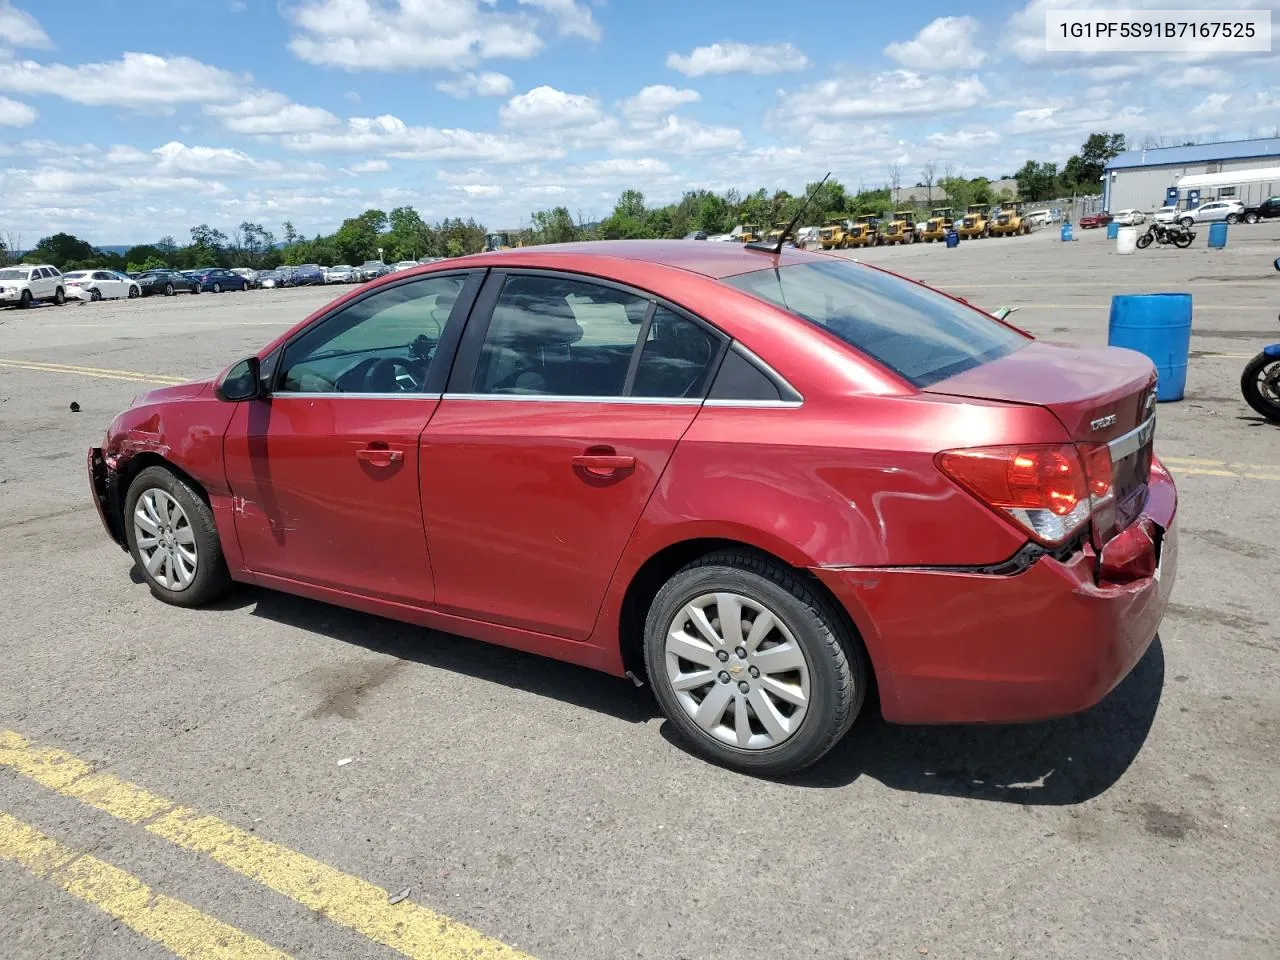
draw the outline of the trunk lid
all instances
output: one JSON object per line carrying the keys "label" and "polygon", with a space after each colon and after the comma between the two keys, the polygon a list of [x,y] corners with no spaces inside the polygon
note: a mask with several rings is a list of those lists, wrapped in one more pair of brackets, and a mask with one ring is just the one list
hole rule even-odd
{"label": "trunk lid", "polygon": [[1113,470],[1114,508],[1104,506],[1095,513],[1094,542],[1099,547],[1138,516],[1146,499],[1154,433],[1156,372],[1150,359],[1136,351],[1107,347],[1078,347],[1034,341],[1017,351],[929,386],[925,392],[962,397],[1042,406],[1052,412],[1077,444],[1109,444]]}

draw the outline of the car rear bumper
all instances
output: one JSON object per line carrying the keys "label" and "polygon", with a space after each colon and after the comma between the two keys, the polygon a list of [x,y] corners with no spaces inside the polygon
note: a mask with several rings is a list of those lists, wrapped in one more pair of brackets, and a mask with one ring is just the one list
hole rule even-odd
{"label": "car rear bumper", "polygon": [[121,521],[123,513],[121,492],[119,488],[118,476],[107,464],[101,448],[93,447],[88,450],[87,466],[91,496],[100,519],[110,538],[124,549],[128,549]]}
{"label": "car rear bumper", "polygon": [[1046,554],[1020,573],[1005,575],[918,569],[817,569],[813,571],[849,610],[861,632],[874,665],[885,720],[902,723],[1020,722],[1047,719],[1083,711],[1105,697],[1143,657],[1161,622],[1176,575],[1178,547],[1175,492],[1171,477],[1156,463],[1144,516],[1160,530],[1157,576],[1126,583],[1097,583],[1098,559],[1088,547],[1062,562]]}

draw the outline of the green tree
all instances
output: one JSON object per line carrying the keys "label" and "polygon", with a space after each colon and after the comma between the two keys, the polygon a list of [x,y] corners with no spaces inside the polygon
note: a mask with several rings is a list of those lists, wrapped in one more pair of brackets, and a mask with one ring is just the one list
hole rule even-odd
{"label": "green tree", "polygon": [[1061,184],[1059,183],[1057,165],[1049,162],[1038,163],[1029,159],[1024,166],[1014,176],[1018,184],[1019,195],[1025,200],[1034,201],[1052,199],[1061,192]]}
{"label": "green tree", "polygon": [[[152,254],[139,261],[129,260],[126,266],[126,272],[131,273],[138,273],[148,270],[164,268],[168,265],[166,259],[159,255]],[[147,249],[142,247],[135,247],[134,250],[138,250]]]}
{"label": "green tree", "polygon": [[58,233],[41,239],[24,258],[28,262],[48,263],[60,269],[74,261],[92,260],[95,254],[93,246],[86,241],[66,233]]}
{"label": "green tree", "polygon": [[533,224],[534,242],[543,244],[571,242],[580,239],[580,231],[566,207],[560,206],[547,210],[537,211],[531,214],[531,220]]}
{"label": "green tree", "polygon": [[412,206],[402,206],[392,210],[387,218],[389,230],[381,240],[387,261],[392,262],[399,260],[416,259],[433,254],[433,248],[437,245],[431,229]]}

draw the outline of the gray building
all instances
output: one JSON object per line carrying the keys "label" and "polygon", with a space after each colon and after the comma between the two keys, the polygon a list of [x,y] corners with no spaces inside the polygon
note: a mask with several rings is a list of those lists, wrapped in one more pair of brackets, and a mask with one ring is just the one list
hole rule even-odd
{"label": "gray building", "polygon": [[[1280,192],[1280,182],[1250,181],[1246,172],[1280,166],[1280,138],[1268,138],[1174,147],[1133,150],[1119,154],[1106,165],[1104,177],[1103,208],[1111,212],[1132,208],[1151,210],[1164,205],[1183,177],[1211,174],[1224,174],[1213,187],[1178,190],[1179,206],[1186,207],[1216,199],[1237,199],[1250,206]],[[1239,183],[1221,183],[1230,172],[1240,172],[1242,179]]]}

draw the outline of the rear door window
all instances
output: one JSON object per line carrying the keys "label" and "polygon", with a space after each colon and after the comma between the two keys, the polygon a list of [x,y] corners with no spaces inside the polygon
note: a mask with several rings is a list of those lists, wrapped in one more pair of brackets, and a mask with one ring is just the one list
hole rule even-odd
{"label": "rear door window", "polygon": [[1015,351],[1030,339],[982,312],[922,286],[884,272],[847,261],[834,261],[772,268],[725,278],[724,282],[790,312],[818,326],[872,358],[920,389]]}

